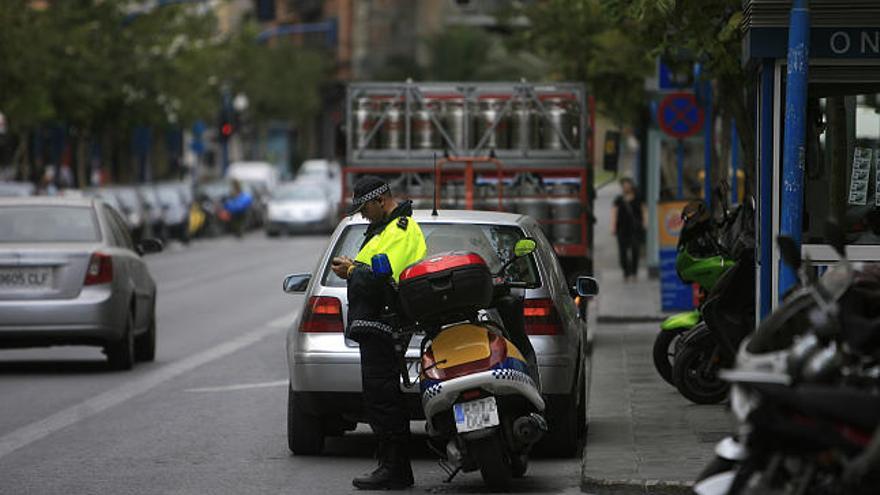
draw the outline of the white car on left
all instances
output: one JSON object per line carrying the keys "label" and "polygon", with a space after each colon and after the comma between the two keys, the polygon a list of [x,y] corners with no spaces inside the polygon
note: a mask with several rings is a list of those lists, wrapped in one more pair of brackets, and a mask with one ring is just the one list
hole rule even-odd
{"label": "white car on left", "polygon": [[130,369],[136,361],[151,361],[155,359],[156,336],[156,285],[142,258],[144,254],[162,251],[162,243],[154,239],[144,239],[134,244],[125,221],[117,211],[97,198],[30,197],[26,198],[0,198],[0,349],[62,345],[90,345],[103,347],[110,365],[113,369]]}

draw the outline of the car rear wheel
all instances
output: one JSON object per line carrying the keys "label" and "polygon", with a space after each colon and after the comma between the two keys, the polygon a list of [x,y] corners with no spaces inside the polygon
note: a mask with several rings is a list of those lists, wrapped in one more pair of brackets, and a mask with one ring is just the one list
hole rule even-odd
{"label": "car rear wheel", "polygon": [[546,399],[545,417],[547,421],[549,430],[535,446],[536,452],[543,456],[550,457],[572,457],[577,453],[580,442],[579,432],[583,430],[578,424],[579,413],[571,396],[552,397]]}
{"label": "car rear wheel", "polygon": [[126,319],[125,327],[121,339],[106,344],[105,351],[110,367],[115,370],[129,370],[133,367],[134,361],[135,350],[133,330],[133,316],[130,312]]}
{"label": "car rear wheel", "polygon": [[147,331],[141,335],[135,338],[135,349],[134,349],[136,361],[150,362],[155,360],[156,338],[156,326],[155,309],[153,309],[153,313],[151,316],[149,325]]}
{"label": "car rear wheel", "polygon": [[293,393],[288,386],[288,403],[287,426],[288,446],[292,453],[296,455],[315,455],[319,454],[323,451],[325,435],[323,425],[320,417],[308,414],[297,406]]}

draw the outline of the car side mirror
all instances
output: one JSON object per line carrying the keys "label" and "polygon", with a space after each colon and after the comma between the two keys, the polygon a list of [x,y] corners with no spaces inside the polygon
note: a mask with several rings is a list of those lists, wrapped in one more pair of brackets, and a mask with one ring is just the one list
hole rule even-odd
{"label": "car side mirror", "polygon": [[311,277],[311,273],[302,273],[300,274],[294,274],[288,275],[284,278],[282,286],[283,291],[287,293],[304,293],[310,281]]}
{"label": "car side mirror", "polygon": [[599,293],[599,286],[597,281],[595,278],[587,276],[579,276],[577,278],[575,287],[577,295],[584,297],[596,297]]}
{"label": "car side mirror", "polygon": [[147,238],[140,241],[136,246],[136,251],[141,255],[161,252],[164,248],[163,244],[160,239],[151,238]]}

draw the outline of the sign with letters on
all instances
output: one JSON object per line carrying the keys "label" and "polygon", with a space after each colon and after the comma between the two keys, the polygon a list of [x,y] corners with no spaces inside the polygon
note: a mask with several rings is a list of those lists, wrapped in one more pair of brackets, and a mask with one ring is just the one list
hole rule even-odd
{"label": "sign with letters on", "polygon": [[[810,31],[810,37],[809,58],[814,59],[880,59],[880,27],[813,27]],[[787,47],[788,29],[780,27],[762,27],[748,30],[746,41],[747,55],[752,58],[774,58],[785,59],[787,55]]]}

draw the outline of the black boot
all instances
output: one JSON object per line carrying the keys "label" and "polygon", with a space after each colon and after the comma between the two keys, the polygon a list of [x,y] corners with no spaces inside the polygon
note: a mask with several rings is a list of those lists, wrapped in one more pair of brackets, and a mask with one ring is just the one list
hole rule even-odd
{"label": "black boot", "polygon": [[408,450],[407,438],[399,437],[384,441],[380,440],[379,451],[379,467],[367,476],[355,478],[352,484],[359,489],[372,490],[400,490],[412,486],[414,482]]}

